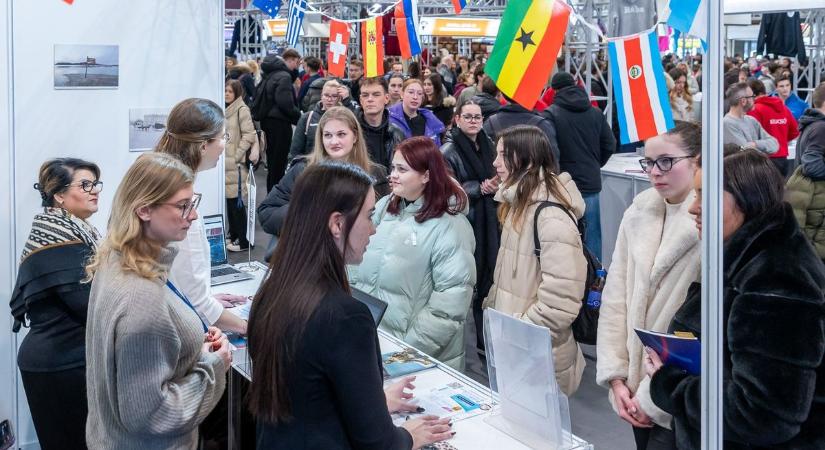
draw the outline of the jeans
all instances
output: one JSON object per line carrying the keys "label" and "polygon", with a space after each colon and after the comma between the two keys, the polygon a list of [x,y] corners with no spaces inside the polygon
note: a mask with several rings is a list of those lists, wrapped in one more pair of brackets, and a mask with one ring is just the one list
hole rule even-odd
{"label": "jeans", "polygon": [[584,217],[586,225],[584,245],[601,261],[602,259],[602,241],[600,215],[600,210],[599,193],[582,194],[586,207]]}

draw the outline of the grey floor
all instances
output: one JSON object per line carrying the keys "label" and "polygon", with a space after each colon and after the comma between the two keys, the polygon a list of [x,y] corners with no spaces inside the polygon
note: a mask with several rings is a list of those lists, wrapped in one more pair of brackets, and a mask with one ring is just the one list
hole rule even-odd
{"label": "grey floor", "polygon": [[[587,364],[579,390],[569,399],[573,433],[594,445],[594,449],[621,450],[633,450],[635,446],[630,425],[622,421],[612,410],[607,400],[607,390],[595,384],[595,347],[586,346],[585,351]],[[466,329],[467,342],[466,351],[467,359],[466,374],[480,383],[488,384],[486,369],[479,359],[475,350],[475,333],[471,315],[469,316]],[[256,232],[256,245],[251,254],[252,260],[263,261],[266,245],[269,241],[269,236],[258,226]],[[266,170],[262,167],[256,174],[258,189],[257,203],[260,204],[266,194]],[[230,253],[230,259],[233,263],[244,262],[248,257],[247,251],[240,253]]]}

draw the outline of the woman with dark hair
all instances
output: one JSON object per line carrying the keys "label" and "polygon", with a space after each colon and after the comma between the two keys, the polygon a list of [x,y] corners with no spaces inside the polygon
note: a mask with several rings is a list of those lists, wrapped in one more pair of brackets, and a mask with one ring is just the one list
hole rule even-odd
{"label": "woman with dark hair", "polygon": [[669,90],[670,103],[674,120],[697,122],[700,120],[699,115],[702,111],[695,111],[693,100],[693,96],[688,86],[688,77],[687,73],[679,69],[675,68],[668,73],[673,81],[673,86]]}
{"label": "woman with dark hair", "polygon": [[[775,448],[780,449],[825,449],[825,339],[825,268],[796,222],[791,207],[783,202],[784,179],[766,155],[748,149],[724,157],[723,195],[724,291],[722,303],[724,329],[723,344],[723,410],[725,449]],[[701,376],[687,374],[674,366],[663,366],[659,355],[646,348],[645,370],[651,378],[651,397],[658,406],[672,415],[678,449],[699,449],[702,402],[700,396]],[[694,284],[669,326],[667,332],[686,331],[701,339],[701,297],[699,285]],[[701,170],[693,177],[697,196],[690,208],[700,235],[702,224],[701,195]]]}
{"label": "woman with dark hair", "polygon": [[435,116],[443,123],[445,128],[448,130],[452,127],[453,109],[456,103],[455,97],[449,95],[445,90],[441,75],[437,73],[433,73],[423,81],[423,88],[426,99],[423,106],[432,111]]}
{"label": "woman with dark hair", "polygon": [[90,285],[82,282],[85,277],[84,266],[97,249],[101,234],[87,221],[98,209],[99,194],[102,190],[99,167],[94,163],[74,158],[57,158],[45,162],[41,167],[35,188],[41,197],[43,210],[34,217],[29,236],[24,246],[10,305],[14,320],[13,331],[18,332],[21,326],[31,327],[19,348],[17,361],[40,446],[44,450],[69,448],[86,449],[85,428],[87,411],[86,386],[85,337]]}
{"label": "woman with dark hair", "polygon": [[393,194],[380,200],[372,217],[377,229],[361,264],[350,268],[350,280],[355,287],[387,302],[389,306],[380,326],[383,330],[456,369],[464,370],[464,326],[476,279],[473,255],[474,246],[473,231],[467,219],[467,197],[457,182],[449,176],[447,165],[437,146],[428,138],[418,137],[406,140],[397,147],[393,158],[390,179]]}
{"label": "woman with dark hair", "polygon": [[469,208],[468,218],[473,230],[476,244],[474,253],[477,277],[477,281],[472,306],[474,320],[476,327],[476,345],[479,350],[484,350],[482,303],[487,296],[493,281],[493,273],[499,248],[500,238],[499,223],[496,211],[497,204],[493,197],[498,189],[499,179],[492,164],[496,157],[494,144],[482,129],[482,117],[481,107],[471,99],[456,108],[455,120],[456,126],[448,133],[441,150],[455,177],[468,196]]}
{"label": "woman with dark hair", "polygon": [[[584,292],[587,268],[577,224],[584,214],[584,201],[570,175],[566,173],[555,174],[557,163],[550,149],[550,143],[543,131],[535,126],[517,125],[502,132],[497,143],[497,155],[494,165],[501,184],[495,198],[500,202],[499,219],[502,224],[501,245],[496,263],[493,284],[484,305],[507,314],[511,314],[536,325],[547,327],[552,335],[552,350],[557,381],[562,392],[570,396],[577,390],[585,365],[582,353],[572,334],[572,324],[578,314]],[[537,258],[535,254],[535,235],[539,240],[542,250]],[[542,202],[552,202],[559,206],[544,207],[539,211]]]}
{"label": "woman with dark hair", "polygon": [[433,140],[437,146],[441,146],[441,136],[445,129],[444,125],[430,110],[423,108],[426,98],[422,81],[416,78],[410,78],[404,82],[402,90],[402,101],[388,108],[391,123],[397,126],[403,131],[406,138],[418,136],[425,136]]}
{"label": "woman with dark hair", "polygon": [[359,264],[375,229],[369,217],[374,213],[375,195],[371,177],[358,166],[336,161],[326,161],[307,168],[296,184],[293,196],[296,203],[313,207],[290,209],[270,266],[270,272],[257,294],[250,314],[249,335],[249,353],[253,362],[253,378],[249,393],[249,408],[258,421],[257,448],[298,450],[377,449],[414,449],[452,436],[448,421],[429,416],[405,422],[399,429],[393,425],[382,389],[383,378],[378,340],[373,319],[367,307],[352,297],[345,264]]}
{"label": "woman with dark hair", "polygon": [[257,139],[257,135],[249,108],[244,101],[244,89],[239,80],[228,80],[225,84],[225,106],[226,130],[229,137],[225,144],[225,182],[226,214],[228,219],[227,238],[230,242],[226,244],[227,250],[236,252],[248,249],[249,244],[246,234],[246,225],[247,215],[245,201],[248,197],[246,182],[248,175],[248,164],[254,164],[259,158],[259,150],[253,146]]}

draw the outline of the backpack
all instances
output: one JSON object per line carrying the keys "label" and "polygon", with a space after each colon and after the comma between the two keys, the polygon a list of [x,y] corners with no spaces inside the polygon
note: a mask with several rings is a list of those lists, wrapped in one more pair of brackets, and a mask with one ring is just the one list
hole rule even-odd
{"label": "backpack", "polygon": [[267,99],[266,91],[266,87],[270,80],[265,78],[258,85],[254,96],[252,102],[249,106],[253,120],[258,122],[267,117],[271,107]]}
{"label": "backpack", "polygon": [[590,345],[596,345],[600,301],[597,306],[589,306],[588,301],[593,286],[605,281],[599,280],[600,276],[605,277],[606,273],[597,257],[584,245],[586,223],[585,219],[577,220],[568,209],[561,204],[549,201],[540,201],[534,216],[534,254],[540,258],[541,248],[537,226],[540,212],[546,207],[556,207],[564,211],[576,225],[582,241],[583,253],[587,262],[587,273],[584,294],[578,315],[572,325],[573,336],[577,342]]}

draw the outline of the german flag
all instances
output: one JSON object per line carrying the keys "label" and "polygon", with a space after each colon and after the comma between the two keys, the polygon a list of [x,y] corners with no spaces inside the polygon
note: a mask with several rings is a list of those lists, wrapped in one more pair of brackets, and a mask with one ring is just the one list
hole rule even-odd
{"label": "german flag", "polygon": [[532,110],[555,64],[557,56],[563,42],[569,21],[570,7],[561,1],[547,0],[512,0],[507,3],[492,53],[485,68],[485,73],[494,80],[500,91],[526,108]]}

